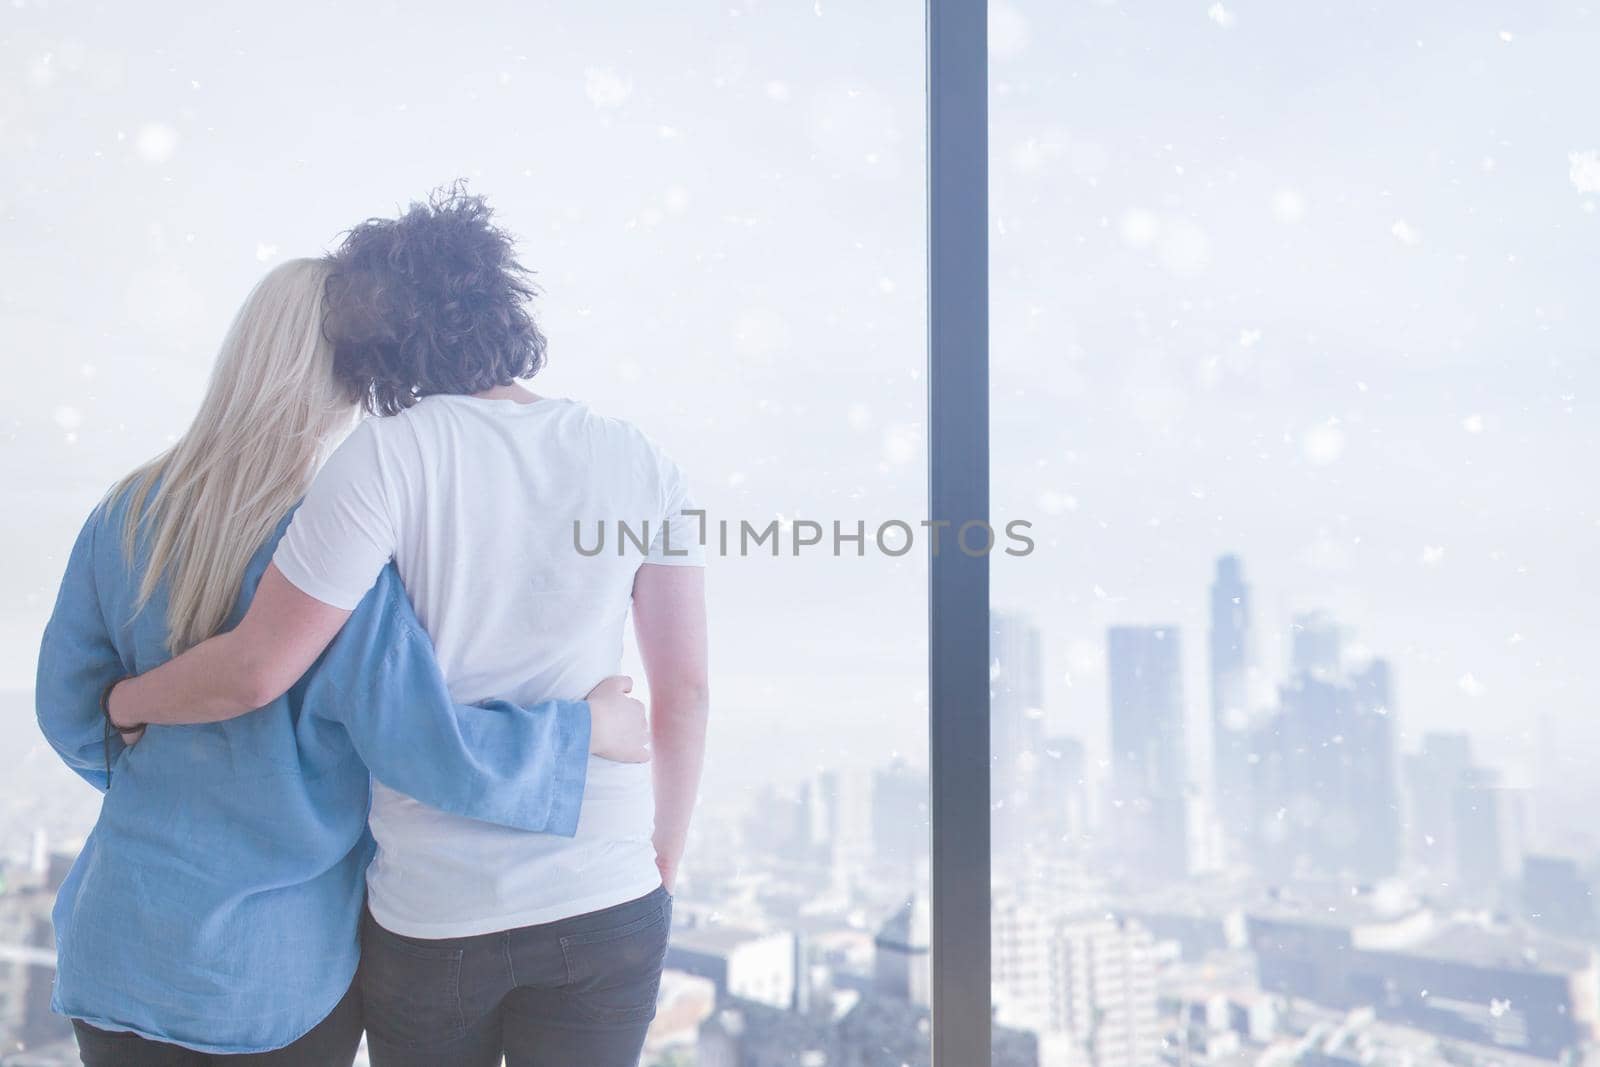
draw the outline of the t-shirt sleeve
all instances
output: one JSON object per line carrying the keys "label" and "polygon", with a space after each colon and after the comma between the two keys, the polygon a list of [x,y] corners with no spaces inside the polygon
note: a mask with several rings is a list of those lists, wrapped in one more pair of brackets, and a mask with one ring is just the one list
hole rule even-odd
{"label": "t-shirt sleeve", "polygon": [[328,460],[316,478],[275,551],[273,562],[288,580],[302,592],[334,607],[353,611],[394,554],[397,541],[397,518],[385,471],[381,443],[370,420],[357,428]]}
{"label": "t-shirt sleeve", "polygon": [[705,566],[704,539],[704,516],[698,509],[681,468],[658,450],[656,454],[663,500],[663,512],[658,521],[645,562],[653,564]]}

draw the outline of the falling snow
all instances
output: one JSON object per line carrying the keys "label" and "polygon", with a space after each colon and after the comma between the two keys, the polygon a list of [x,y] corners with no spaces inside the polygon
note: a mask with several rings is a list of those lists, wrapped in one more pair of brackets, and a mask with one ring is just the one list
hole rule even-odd
{"label": "falling snow", "polygon": [[1584,194],[1593,194],[1600,193],[1600,150],[1590,150],[1569,153],[1569,177],[1572,184],[1577,191]]}
{"label": "falling snow", "polygon": [[1421,243],[1421,234],[1414,226],[1405,220],[1401,219],[1394,222],[1390,230],[1391,234],[1401,243],[1408,246],[1415,246]]}
{"label": "falling snow", "polygon": [[134,138],[135,149],[140,158],[149,164],[159,164],[168,161],[175,153],[179,140],[177,132],[170,126],[162,123],[152,122],[141,126]]}
{"label": "falling snow", "polygon": [[1345,445],[1345,434],[1333,421],[1307,428],[1302,437],[1302,451],[1307,460],[1316,465],[1328,465],[1334,463],[1342,456]]}
{"label": "falling snow", "polygon": [[1283,189],[1274,194],[1272,202],[1272,212],[1275,218],[1282,223],[1293,224],[1300,222],[1306,215],[1306,201],[1301,193],[1292,189]]}
{"label": "falling snow", "polygon": [[622,106],[632,94],[633,84],[610,67],[590,67],[585,70],[585,94],[595,107],[603,109],[614,109]]}

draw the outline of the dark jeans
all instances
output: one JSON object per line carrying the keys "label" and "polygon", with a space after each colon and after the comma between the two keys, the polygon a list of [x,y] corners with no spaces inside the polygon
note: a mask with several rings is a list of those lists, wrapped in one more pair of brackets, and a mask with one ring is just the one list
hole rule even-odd
{"label": "dark jeans", "polygon": [[353,1063],[362,1033],[362,1000],[358,983],[354,983],[331,1013],[318,1025],[288,1047],[264,1053],[232,1055],[208,1054],[124,1032],[105,1031],[78,1020],[73,1021],[82,1063],[88,1067],[208,1067],[225,1064],[233,1067],[346,1067]]}
{"label": "dark jeans", "polygon": [[647,895],[617,906],[555,922],[477,936],[435,940],[414,939],[385,930],[368,914],[363,921],[362,974],[369,1052],[373,1067],[493,1067],[504,1053],[508,1067],[636,1067],[653,1016],[671,921],[671,897],[662,887]]}

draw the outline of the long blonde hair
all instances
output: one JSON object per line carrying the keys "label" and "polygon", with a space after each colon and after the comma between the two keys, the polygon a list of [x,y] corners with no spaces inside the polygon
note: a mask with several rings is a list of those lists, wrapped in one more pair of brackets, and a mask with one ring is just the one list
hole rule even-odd
{"label": "long blonde hair", "polygon": [[322,460],[354,422],[355,402],[335,383],[332,346],[323,333],[327,263],[313,259],[293,259],[273,269],[251,291],[225,337],[200,408],[188,430],[172,448],[126,477],[112,490],[111,500],[128,494],[122,545],[132,565],[142,538],[149,547],[137,604],[142,610],[164,578],[168,582],[167,645],[174,655],[216,634],[231,616],[248,563],[286,513],[304,493]]}

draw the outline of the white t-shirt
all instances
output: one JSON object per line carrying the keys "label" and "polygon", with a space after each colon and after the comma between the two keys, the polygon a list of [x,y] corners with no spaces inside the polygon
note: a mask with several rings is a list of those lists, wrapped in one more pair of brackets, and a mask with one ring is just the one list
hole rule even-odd
{"label": "white t-shirt", "polygon": [[[681,471],[638,429],[569,400],[515,401],[432,395],[399,415],[365,420],[321,470],[275,553],[274,563],[295,586],[328,605],[353,609],[391,558],[428,633],[454,700],[467,704],[495,697],[526,705],[549,699],[581,699],[597,682],[618,671],[635,572],[642,563],[704,565],[699,518],[681,513],[692,507]],[[576,837],[522,832],[441,812],[375,782],[370,823],[378,848],[368,874],[369,905],[380,924],[402,935],[427,938],[467,936],[553,921],[635,899],[661,884],[652,849],[653,799],[649,764],[622,764],[591,756]]]}

